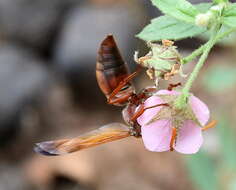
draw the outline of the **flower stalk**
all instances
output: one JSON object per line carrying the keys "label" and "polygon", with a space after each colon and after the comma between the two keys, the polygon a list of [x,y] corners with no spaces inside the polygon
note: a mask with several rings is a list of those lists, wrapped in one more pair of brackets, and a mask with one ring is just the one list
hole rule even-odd
{"label": "flower stalk", "polygon": [[[176,101],[175,104],[176,108],[180,109],[184,107],[187,103],[188,98],[190,89],[191,89],[193,83],[199,73],[200,70],[204,64],[207,58],[210,51],[217,41],[217,35],[220,29],[220,26],[217,24],[213,29],[213,31],[210,40],[203,46],[199,49],[204,48],[203,51],[203,52],[198,62],[194,68],[193,72],[190,74],[189,78],[184,87],[182,90],[182,93]],[[194,55],[194,56],[196,55],[196,51]],[[199,53],[198,51],[197,53]]]}
{"label": "flower stalk", "polygon": [[[207,45],[207,43],[201,46],[190,54],[190,55],[187,56],[181,60],[181,64],[186,64],[190,62],[200,55],[202,54],[205,49]],[[236,28],[232,28],[222,33],[219,33],[216,37],[216,42],[220,41],[220,40],[229,35],[236,30]]]}

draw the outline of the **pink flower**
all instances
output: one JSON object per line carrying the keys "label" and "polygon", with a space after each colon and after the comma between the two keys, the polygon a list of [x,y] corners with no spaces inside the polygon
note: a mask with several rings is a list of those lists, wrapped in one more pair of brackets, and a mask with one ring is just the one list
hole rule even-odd
{"label": "pink flower", "polygon": [[136,121],[141,125],[141,132],[143,141],[146,148],[151,151],[160,152],[167,151],[171,149],[171,141],[174,127],[176,129],[177,135],[175,139],[174,138],[173,148],[178,152],[186,154],[192,154],[197,153],[203,142],[202,132],[201,128],[208,122],[209,116],[209,110],[207,106],[200,100],[196,97],[192,95],[189,98],[188,105],[184,109],[180,110],[175,110],[173,105],[174,101],[180,93],[175,91],[160,90],[153,96],[147,99],[144,104],[144,107],[149,107],[158,104],[164,103],[168,103],[170,106],[163,106],[151,108],[146,110]]}

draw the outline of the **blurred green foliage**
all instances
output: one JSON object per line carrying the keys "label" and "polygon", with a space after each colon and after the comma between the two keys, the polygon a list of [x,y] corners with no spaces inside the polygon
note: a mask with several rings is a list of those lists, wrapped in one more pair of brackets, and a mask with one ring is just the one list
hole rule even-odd
{"label": "blurred green foliage", "polygon": [[213,160],[205,153],[201,151],[198,154],[190,156],[186,158],[186,162],[191,178],[198,188],[198,189],[205,190],[218,190],[218,187],[216,173],[216,169],[214,165]]}
{"label": "blurred green foliage", "polygon": [[205,32],[206,30],[207,29],[196,26],[195,25],[183,22],[169,16],[165,15],[166,16],[161,16],[157,18],[151,20],[151,23],[144,28],[137,36],[139,38],[148,41],[159,41],[163,39],[176,40],[178,40],[186,38],[195,36]]}
{"label": "blurred green foliage", "polygon": [[235,87],[236,83],[236,68],[233,63],[232,66],[222,65],[218,65],[213,67],[209,69],[207,75],[206,74],[203,78],[203,83],[206,88],[210,91],[214,93],[215,92],[222,92],[223,89],[225,91],[230,89],[231,88]]}
{"label": "blurred green foliage", "polygon": [[236,143],[235,134],[228,121],[225,116],[221,116],[221,121],[217,126],[217,130],[220,143],[220,148],[217,153],[217,155],[212,155],[206,152],[202,151],[195,155],[192,155],[186,158],[186,164],[191,177],[196,186],[200,190],[236,190],[236,149],[235,151]]}
{"label": "blurred green foliage", "polygon": [[[217,127],[220,139],[219,137],[221,149],[221,155],[223,162],[224,160],[224,165],[226,165],[226,167],[230,168],[236,171],[236,142],[235,135],[234,131],[230,127],[229,121],[227,119],[223,118],[222,119],[221,123],[219,123],[218,127]],[[236,184],[236,180],[235,178],[235,182]]]}

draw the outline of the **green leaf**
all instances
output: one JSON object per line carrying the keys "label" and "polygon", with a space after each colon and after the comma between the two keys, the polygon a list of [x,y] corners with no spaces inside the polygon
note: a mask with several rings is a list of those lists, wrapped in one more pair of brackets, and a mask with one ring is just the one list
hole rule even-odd
{"label": "green leaf", "polygon": [[230,27],[235,28],[236,28],[236,3],[234,3],[232,4],[224,10],[223,14],[222,23]]}
{"label": "green leaf", "polygon": [[185,22],[194,24],[195,20],[195,16],[200,13],[199,12],[196,7],[195,8],[192,4],[185,0],[152,0],[153,5],[157,7],[165,14],[173,17],[177,19]]}
{"label": "green leaf", "polygon": [[229,1],[227,0],[213,0],[213,2],[217,4],[221,3],[225,3]]}
{"label": "green leaf", "polygon": [[216,168],[213,163],[213,162],[208,155],[203,152],[198,152],[200,153],[187,157],[186,158],[186,162],[190,175],[190,176],[197,187],[196,189],[207,190],[218,190],[218,180],[216,174]]}
{"label": "green leaf", "polygon": [[185,23],[171,17],[167,16],[160,16],[160,17],[153,19],[150,24],[145,27],[137,36],[139,38],[146,41],[158,41],[163,39],[176,40],[177,40],[190,37],[201,34],[201,33],[206,31],[206,29],[201,27],[196,26],[191,24]]}
{"label": "green leaf", "polygon": [[198,10],[200,13],[205,13],[210,9],[213,4],[211,3],[201,3],[194,5]]}

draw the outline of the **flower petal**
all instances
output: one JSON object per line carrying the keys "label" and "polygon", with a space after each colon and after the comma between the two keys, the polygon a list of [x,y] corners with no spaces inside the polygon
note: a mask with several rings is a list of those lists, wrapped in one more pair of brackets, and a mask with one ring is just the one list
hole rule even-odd
{"label": "flower petal", "polygon": [[159,120],[157,121],[150,124],[151,125],[143,126],[141,128],[142,138],[145,146],[148,150],[157,152],[161,152],[170,150],[170,146],[171,134],[172,130],[171,128],[171,124],[170,120]]}
{"label": "flower petal", "polygon": [[[200,123],[202,124],[202,126],[206,125],[207,121],[208,122],[210,115],[209,109],[208,108],[206,104],[201,101],[201,100],[196,97],[192,95],[191,95],[189,99],[190,107],[191,105],[192,109]],[[164,90],[160,90],[154,95],[180,95],[181,93],[177,91],[171,90],[173,91]]]}
{"label": "flower petal", "polygon": [[181,127],[178,133],[178,134],[175,147],[173,148],[177,151],[184,154],[192,154],[197,153],[203,142],[202,132],[201,127],[197,126],[196,124],[189,120],[184,122],[183,127]]}
{"label": "flower petal", "polygon": [[201,124],[202,126],[206,125],[207,121],[208,122],[210,115],[209,109],[208,108],[205,103],[204,103],[199,99],[196,97],[192,95],[193,96],[190,96],[189,102],[191,107],[197,118]]}
{"label": "flower petal", "polygon": [[[162,106],[157,106],[159,107],[150,108],[152,109],[147,109],[141,116],[137,118],[137,121],[141,126],[144,125],[152,119],[160,110]],[[164,103],[162,99],[161,98],[156,96],[153,96],[149,98],[145,101],[144,106],[147,107],[153,106],[159,104]],[[139,108],[138,106],[137,111]]]}

